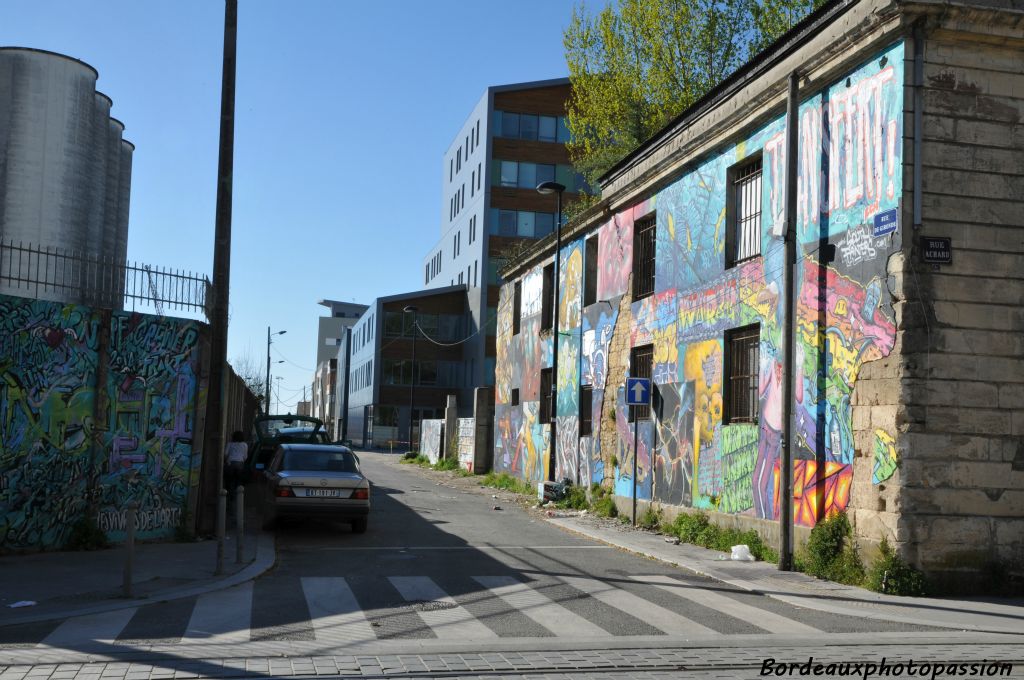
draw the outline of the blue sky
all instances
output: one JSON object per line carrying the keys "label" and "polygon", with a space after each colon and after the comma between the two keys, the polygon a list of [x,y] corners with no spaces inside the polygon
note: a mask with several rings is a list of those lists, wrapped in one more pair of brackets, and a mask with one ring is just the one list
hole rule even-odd
{"label": "blue sky", "polygon": [[[261,366],[265,363],[267,325],[288,333],[275,339],[275,375],[280,375],[282,409],[295,403],[311,380],[315,357],[317,317],[327,311],[316,300],[327,298],[368,303],[374,297],[417,289],[422,281],[421,259],[440,237],[442,155],[486,86],[567,76],[561,38],[577,0],[393,0],[385,3],[342,0],[240,0],[236,110],[229,358],[249,356]],[[99,71],[98,89],[113,99],[112,115],[126,124],[125,137],[135,144],[128,259],[212,275],[224,3],[214,0],[6,0],[0,25],[0,44],[53,50],[86,61]]]}

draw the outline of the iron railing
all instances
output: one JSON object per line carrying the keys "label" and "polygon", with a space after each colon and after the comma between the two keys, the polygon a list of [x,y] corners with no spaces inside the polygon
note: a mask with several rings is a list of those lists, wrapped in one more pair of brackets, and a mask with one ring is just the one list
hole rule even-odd
{"label": "iron railing", "polygon": [[95,256],[53,247],[45,247],[0,239],[0,293],[130,311],[152,311],[160,315],[167,309],[197,313],[201,312],[209,319],[207,302],[213,300],[210,281],[203,275],[172,269],[122,261],[110,256]]}

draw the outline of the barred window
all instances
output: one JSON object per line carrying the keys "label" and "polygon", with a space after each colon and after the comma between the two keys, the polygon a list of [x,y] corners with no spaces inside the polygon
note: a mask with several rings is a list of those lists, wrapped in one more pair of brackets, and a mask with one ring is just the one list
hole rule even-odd
{"label": "barred window", "polygon": [[540,382],[540,396],[539,423],[551,423],[553,411],[552,396],[552,368],[541,369]]}
{"label": "barred window", "polygon": [[[630,377],[645,378],[650,379],[652,375],[653,353],[653,344],[632,348],[629,373]],[[630,422],[650,419],[650,405],[630,406]]]}
{"label": "barred window", "polygon": [[587,306],[597,302],[597,283],[599,244],[598,236],[593,236],[585,241],[584,293],[583,306]]}
{"label": "barred window", "polygon": [[554,297],[554,264],[549,264],[543,268],[542,293],[541,330],[551,330],[553,325]]}
{"label": "barred window", "polygon": [[513,327],[512,331],[514,335],[519,334],[521,325],[521,282],[514,282],[513,300],[512,321]]}
{"label": "barred window", "polygon": [[655,275],[655,253],[656,219],[653,215],[636,222],[634,226],[633,253],[633,299],[637,300],[652,295],[654,291]]}
{"label": "barred window", "polygon": [[724,421],[728,423],[757,423],[759,414],[759,355],[760,329],[759,325],[752,325],[727,332],[725,340],[725,362],[724,401],[726,410]]}
{"label": "barred window", "polygon": [[593,390],[592,385],[583,385],[580,387],[579,410],[579,436],[588,436],[592,434],[593,405],[592,394]]}
{"label": "barred window", "polygon": [[761,251],[762,160],[759,156],[751,161],[747,161],[730,169],[730,212],[728,220],[727,241],[728,265],[733,265],[744,260],[759,256]]}

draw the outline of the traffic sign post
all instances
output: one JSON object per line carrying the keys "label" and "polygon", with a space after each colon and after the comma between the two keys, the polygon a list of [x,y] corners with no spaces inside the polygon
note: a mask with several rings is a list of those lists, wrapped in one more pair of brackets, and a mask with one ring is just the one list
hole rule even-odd
{"label": "traffic sign post", "polygon": [[[628,377],[626,384],[626,405],[632,407],[649,405],[651,393],[651,381],[647,378],[638,378]],[[632,524],[635,528],[637,522],[637,484],[638,462],[639,419],[634,408],[633,412],[634,436],[634,443],[632,473]]]}

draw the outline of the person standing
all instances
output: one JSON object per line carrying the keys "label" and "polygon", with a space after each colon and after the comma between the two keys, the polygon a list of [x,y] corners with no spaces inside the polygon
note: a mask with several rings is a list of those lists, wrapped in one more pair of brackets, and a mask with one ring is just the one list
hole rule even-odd
{"label": "person standing", "polygon": [[248,454],[248,447],[244,440],[244,435],[242,431],[234,431],[231,440],[227,445],[225,453],[226,464],[225,477],[226,486],[229,493],[229,499],[233,499],[237,486],[244,483],[244,469]]}

